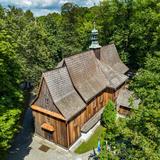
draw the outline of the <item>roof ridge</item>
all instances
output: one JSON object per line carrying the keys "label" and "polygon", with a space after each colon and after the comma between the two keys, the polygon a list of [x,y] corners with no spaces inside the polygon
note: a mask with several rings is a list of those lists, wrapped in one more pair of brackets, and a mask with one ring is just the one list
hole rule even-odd
{"label": "roof ridge", "polygon": [[102,48],[108,47],[113,45],[116,46],[114,42],[113,43],[107,44],[101,47]]}
{"label": "roof ridge", "polygon": [[43,75],[50,72],[61,69],[65,68],[67,66],[63,66],[63,67],[54,68],[50,70],[48,70],[42,73],[42,75]]}
{"label": "roof ridge", "polygon": [[86,53],[90,52],[94,53],[93,50],[88,50],[86,51],[85,51],[72,55],[68,57],[64,58],[64,60],[68,59],[72,57],[76,57],[76,56],[85,54]]}

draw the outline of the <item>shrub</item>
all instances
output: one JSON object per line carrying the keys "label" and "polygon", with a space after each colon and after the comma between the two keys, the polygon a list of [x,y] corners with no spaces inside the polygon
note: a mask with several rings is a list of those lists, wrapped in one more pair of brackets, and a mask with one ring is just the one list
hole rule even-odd
{"label": "shrub", "polygon": [[102,126],[103,126],[108,130],[112,128],[115,123],[116,117],[116,108],[114,103],[110,100],[107,104],[101,116],[101,122]]}

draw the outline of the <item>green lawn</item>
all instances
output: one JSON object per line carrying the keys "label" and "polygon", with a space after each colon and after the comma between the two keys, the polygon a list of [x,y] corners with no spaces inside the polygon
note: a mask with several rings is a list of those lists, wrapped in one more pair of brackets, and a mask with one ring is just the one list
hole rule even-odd
{"label": "green lawn", "polygon": [[105,128],[101,126],[99,126],[95,131],[93,135],[88,139],[88,141],[82,143],[75,151],[75,153],[81,154],[91,150],[94,148],[97,148],[98,140],[99,137],[100,139],[104,136],[103,132],[104,134]]}

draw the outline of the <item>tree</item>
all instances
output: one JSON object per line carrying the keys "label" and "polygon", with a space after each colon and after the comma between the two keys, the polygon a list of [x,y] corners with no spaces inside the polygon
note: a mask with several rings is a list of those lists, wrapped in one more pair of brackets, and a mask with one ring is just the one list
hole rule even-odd
{"label": "tree", "polygon": [[15,52],[14,47],[16,44],[12,43],[12,37],[8,35],[6,31],[5,30],[1,30],[0,35],[0,85],[1,83],[0,92],[0,141],[0,160],[4,156],[7,150],[10,146],[10,143],[14,135],[17,131],[18,123],[17,123],[20,117],[21,111],[23,110],[22,103],[23,99],[23,95],[20,89],[19,90],[19,85],[22,79],[21,75],[22,71],[21,63],[18,58]]}
{"label": "tree", "polygon": [[[139,70],[137,74],[130,85],[130,87],[135,93],[142,100],[138,110],[135,110],[131,116],[126,119],[120,119],[113,128],[111,133],[112,135],[110,142],[111,146],[115,146],[114,151],[116,154],[114,155],[120,159],[122,158],[129,160],[135,159],[136,160],[140,159],[144,159],[148,160],[153,159],[157,160],[160,159],[160,148],[159,150],[160,143],[159,138],[160,140],[160,121],[159,117],[160,113],[160,75],[160,52],[156,52],[151,56],[150,54],[146,59],[144,68]],[[102,157],[107,153],[104,150]],[[106,132],[106,138],[108,135]],[[156,65],[153,65],[153,61],[154,63]]]}
{"label": "tree", "polygon": [[110,99],[106,106],[102,114],[101,118],[101,122],[102,126],[103,126],[108,130],[112,128],[112,124],[113,126],[115,124],[116,116],[116,110],[115,105]]}
{"label": "tree", "polygon": [[[116,108],[114,103],[110,100],[109,101],[106,106],[102,114],[101,118],[101,122],[102,126],[104,126],[106,129],[105,135],[103,140],[102,141],[102,150],[99,156],[101,160],[110,159],[116,159],[116,155],[115,157],[114,154],[108,151],[107,150],[108,146],[111,147],[114,147],[113,143],[114,141],[114,137],[116,137],[117,128],[115,127],[116,125]],[[112,143],[112,146],[111,145]]]}
{"label": "tree", "polygon": [[25,62],[26,67],[24,73],[24,78],[29,81],[30,81],[35,85],[36,85],[42,73],[43,72],[54,67],[55,63],[53,56],[50,51],[47,45],[48,40],[46,31],[39,25],[33,22],[26,26],[27,30],[25,31],[24,31],[23,35],[20,40],[19,50],[21,50],[21,55],[23,58]]}
{"label": "tree", "polygon": [[[106,140],[109,140],[112,146],[117,146],[116,150],[120,158],[126,156],[129,160],[129,154],[137,158],[142,159],[142,155],[147,159],[156,159],[159,152],[158,148],[159,144],[159,103],[160,99],[159,74],[159,56],[155,51],[160,51],[160,29],[159,24],[160,18],[159,14],[160,6],[159,0],[148,0],[144,1],[138,0],[127,0],[123,1],[117,0],[108,0],[100,2],[100,5],[88,8],[79,6],[73,3],[67,3],[62,6],[61,14],[57,13],[50,14],[46,16],[34,17],[32,11],[24,11],[15,7],[9,7],[7,10],[0,6],[0,82],[1,85],[0,90],[0,142],[1,151],[6,151],[17,128],[17,122],[23,110],[22,102],[23,98],[22,92],[19,88],[19,83],[27,81],[32,81],[35,88],[43,71],[54,68],[58,62],[64,58],[82,51],[87,50],[90,44],[90,33],[93,27],[93,21],[96,21],[96,27],[99,32],[99,41],[101,45],[105,45],[111,42],[115,43],[119,53],[124,62],[129,65],[130,69],[139,70],[131,86],[132,89],[142,101],[141,108],[126,120],[117,121],[112,124],[114,120],[114,116],[106,115],[110,117],[110,120],[103,116],[103,122],[106,127],[109,127],[106,133]],[[119,143],[120,138],[123,143]]]}

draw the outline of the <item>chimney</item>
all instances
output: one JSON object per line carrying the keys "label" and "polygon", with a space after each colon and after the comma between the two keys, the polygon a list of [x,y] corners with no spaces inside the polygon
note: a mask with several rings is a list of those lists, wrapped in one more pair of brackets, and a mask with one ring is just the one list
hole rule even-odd
{"label": "chimney", "polygon": [[99,45],[98,38],[98,30],[96,30],[95,25],[95,21],[94,24],[94,28],[91,33],[91,46],[90,44],[89,48],[94,51],[95,55],[97,58],[98,59],[100,59],[100,50],[101,46]]}

